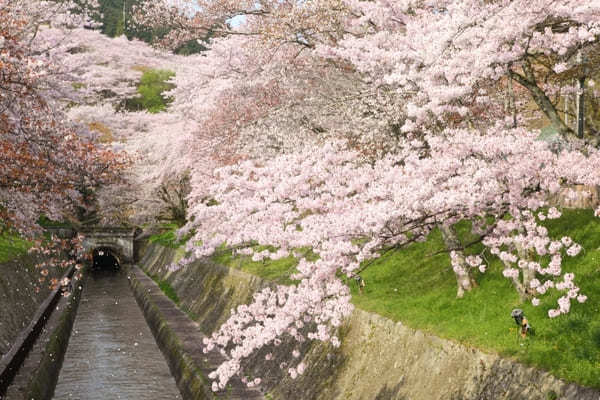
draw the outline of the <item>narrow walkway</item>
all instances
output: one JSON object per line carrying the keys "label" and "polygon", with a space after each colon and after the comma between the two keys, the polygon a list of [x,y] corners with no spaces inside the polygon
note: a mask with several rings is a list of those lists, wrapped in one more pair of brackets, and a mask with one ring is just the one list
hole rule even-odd
{"label": "narrow walkway", "polygon": [[68,305],[68,298],[61,297],[56,305],[48,320],[45,324],[38,338],[28,354],[27,357],[19,369],[17,374],[14,378],[6,393],[5,399],[24,399],[29,384],[33,375],[39,367],[40,361],[42,360],[43,354],[52,334],[58,325],[62,314],[64,310]]}
{"label": "narrow walkway", "polygon": [[[180,341],[183,351],[193,362],[200,373],[205,377],[224,361],[224,357],[216,350],[204,355],[202,342],[204,335],[200,330],[197,323],[192,320],[173,303],[147,275],[139,268],[135,266],[130,269],[130,273],[135,277],[142,286],[145,294],[160,313],[162,318]],[[231,380],[226,390],[216,393],[214,397],[221,398],[245,400],[265,398],[258,388],[249,388],[236,377]],[[205,378],[209,386],[211,381]]]}
{"label": "narrow walkway", "polygon": [[181,399],[174,379],[170,373],[169,368],[152,335],[129,287],[125,272],[92,272],[87,277],[77,315],[55,392],[54,399],[104,400],[109,399],[155,400],[160,399]]}

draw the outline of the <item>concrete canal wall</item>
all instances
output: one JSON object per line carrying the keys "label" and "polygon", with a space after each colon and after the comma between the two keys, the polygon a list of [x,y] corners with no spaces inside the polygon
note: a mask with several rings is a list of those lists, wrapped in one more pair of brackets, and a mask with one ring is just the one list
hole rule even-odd
{"label": "concrete canal wall", "polygon": [[[0,264],[0,358],[9,351],[17,335],[30,323],[31,319],[38,308],[50,293],[49,283],[39,283],[38,280],[41,276],[40,271],[34,268],[39,259],[31,255],[27,255],[14,260]],[[35,288],[39,286],[39,292]]]}
{"label": "concrete canal wall", "polygon": [[[485,399],[538,400],[556,399],[573,400],[598,400],[600,392],[564,382],[543,371],[528,367],[510,360],[415,330],[375,314],[356,310],[341,331],[342,345],[337,349],[322,343],[301,346],[301,356],[309,366],[302,376],[292,379],[279,369],[280,362],[289,362],[295,344],[289,343],[263,350],[248,362],[250,374],[264,377],[262,388],[266,399],[390,399],[426,400],[443,399],[481,400]],[[166,266],[182,255],[171,249],[151,244],[144,249],[140,265],[148,274],[169,282],[179,297],[179,305],[198,325],[203,334],[210,335],[228,316],[232,307],[249,302],[254,292],[269,284],[255,276],[236,270],[205,262],[196,262],[176,272],[170,272]],[[274,361],[266,362],[263,355],[272,352]]]}

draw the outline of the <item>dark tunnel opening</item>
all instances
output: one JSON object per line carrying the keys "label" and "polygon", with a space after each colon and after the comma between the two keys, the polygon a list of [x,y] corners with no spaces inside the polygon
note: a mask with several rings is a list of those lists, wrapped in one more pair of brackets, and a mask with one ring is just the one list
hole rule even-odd
{"label": "dark tunnel opening", "polygon": [[111,249],[107,248],[98,248],[93,251],[92,266],[92,270],[101,271],[117,271],[120,269],[120,265],[118,257],[114,255]]}

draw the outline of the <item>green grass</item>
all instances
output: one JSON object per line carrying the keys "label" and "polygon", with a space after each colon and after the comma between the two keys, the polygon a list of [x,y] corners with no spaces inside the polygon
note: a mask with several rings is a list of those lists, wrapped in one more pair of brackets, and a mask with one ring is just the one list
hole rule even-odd
{"label": "green grass", "polygon": [[[564,270],[576,273],[576,282],[590,299],[584,304],[573,302],[571,313],[550,320],[546,312],[551,308],[556,308],[556,300],[560,295],[555,291],[543,298],[539,307],[521,303],[509,280],[501,276],[502,264],[494,258],[486,273],[477,275],[478,287],[462,299],[456,299],[456,286],[448,255],[426,256],[443,247],[440,233],[433,233],[427,242],[416,244],[405,250],[389,254],[378,260],[362,274],[366,282],[365,293],[360,295],[355,285],[351,285],[354,304],[361,309],[376,312],[387,317],[440,336],[516,358],[521,362],[543,368],[563,378],[589,386],[600,387],[600,321],[597,317],[600,306],[600,221],[594,217],[591,210],[564,211],[563,218],[546,223],[552,235],[569,235],[586,249],[575,258],[567,257],[564,261]],[[517,338],[516,327],[509,313],[516,307],[522,308],[537,334],[524,340]]]}
{"label": "green grass", "polygon": [[[290,277],[296,270],[296,266],[298,262],[295,258],[291,256],[276,260],[267,259],[262,261],[252,261],[251,256],[234,255],[230,249],[223,248],[216,252],[212,259],[215,263],[227,266],[231,268],[235,268],[260,277],[267,280],[282,284],[290,284],[293,282]],[[255,246],[255,251],[261,251],[267,248],[264,246]]]}
{"label": "green grass", "polygon": [[175,289],[166,281],[162,280],[158,282],[159,287],[165,294],[168,298],[172,300],[175,304],[179,304],[180,300],[177,295]]}
{"label": "green grass", "polygon": [[26,254],[28,250],[31,246],[31,242],[26,241],[16,234],[8,231],[3,231],[5,232],[0,232],[0,263],[9,261],[19,257]]}
{"label": "green grass", "polygon": [[[149,241],[160,245],[164,247],[175,249],[183,249],[183,246],[187,240],[187,238],[183,238],[182,240],[178,240],[177,237],[176,232],[180,227],[176,224],[173,223],[161,225],[162,232],[150,236]],[[179,305],[180,301],[176,293],[176,290],[170,285],[168,281],[160,279],[157,275],[149,275],[157,284],[163,293],[176,304]]]}
{"label": "green grass", "polygon": [[118,108],[124,108],[129,111],[137,111],[146,110],[151,113],[158,113],[165,110],[172,99],[163,95],[164,92],[174,88],[173,84],[167,81],[175,75],[174,71],[155,69],[145,69],[137,87],[138,96],[125,100]]}
{"label": "green grass", "polygon": [[[377,313],[411,327],[430,332],[436,335],[516,359],[523,363],[545,369],[562,378],[588,386],[600,388],[600,320],[597,316],[600,308],[600,219],[594,217],[592,210],[565,210],[562,218],[545,223],[552,236],[569,235],[586,249],[574,258],[566,257],[563,264],[564,270],[575,273],[575,280],[589,300],[584,304],[572,302],[571,312],[554,319],[548,319],[547,310],[557,307],[556,301],[560,294],[555,291],[542,297],[542,304],[537,307],[521,303],[509,280],[502,276],[502,264],[493,258],[486,273],[475,275],[479,286],[460,299],[456,299],[456,283],[447,253],[433,255],[444,247],[439,231],[432,233],[426,242],[415,244],[406,249],[388,253],[371,264],[361,275],[366,283],[364,294],[359,294],[355,281],[349,281],[354,303],[360,309]],[[249,257],[232,256],[232,252],[223,250],[213,257],[214,261],[232,267],[281,283],[290,283],[289,275],[295,271],[296,260],[290,258],[274,261],[252,262]],[[522,308],[536,332],[535,336],[522,339],[517,336],[516,326],[509,313],[516,306]],[[468,225],[462,224],[458,230],[464,235]]]}
{"label": "green grass", "polygon": [[162,280],[158,277],[154,275],[150,275],[150,276],[157,284],[163,293],[176,304],[179,305],[180,301],[180,300],[177,295],[175,289],[170,285],[168,281],[164,280]]}
{"label": "green grass", "polygon": [[166,109],[168,103],[173,100],[163,96],[163,92],[174,88],[173,84],[166,82],[176,74],[173,71],[156,69],[158,70],[149,70],[144,72],[137,90],[141,97],[141,105],[151,113],[157,113]]}
{"label": "green grass", "polygon": [[178,241],[176,232],[179,228],[179,225],[172,223],[174,224],[166,224],[161,227],[162,232],[150,236],[149,241],[152,243],[156,243],[162,246],[170,248],[176,249],[185,244],[188,238],[183,238]]}

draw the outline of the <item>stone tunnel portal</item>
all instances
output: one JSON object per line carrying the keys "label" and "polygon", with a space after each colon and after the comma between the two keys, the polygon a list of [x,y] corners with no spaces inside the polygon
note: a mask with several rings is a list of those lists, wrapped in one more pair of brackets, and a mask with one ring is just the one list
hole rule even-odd
{"label": "stone tunnel portal", "polygon": [[120,266],[134,262],[134,242],[135,230],[131,228],[115,227],[103,227],[99,226],[80,231],[84,237],[82,245],[86,253],[92,255],[92,263],[94,269],[98,266],[107,264],[115,261],[109,260],[108,256],[113,257]]}
{"label": "stone tunnel portal", "polygon": [[116,271],[120,269],[120,261],[118,255],[111,249],[107,247],[100,247],[93,250],[92,255],[92,269],[95,270],[112,271]]}

